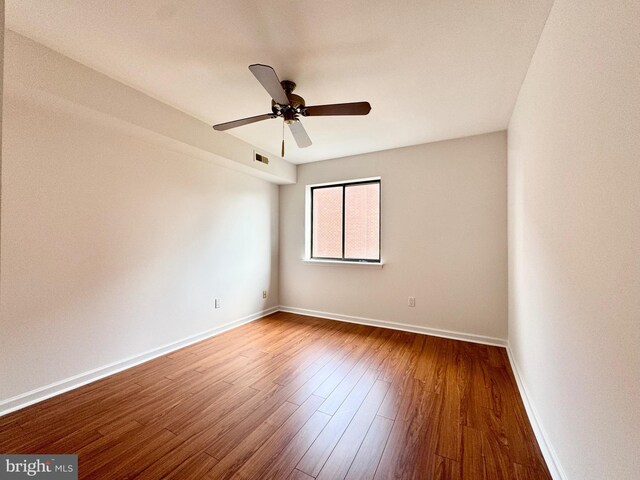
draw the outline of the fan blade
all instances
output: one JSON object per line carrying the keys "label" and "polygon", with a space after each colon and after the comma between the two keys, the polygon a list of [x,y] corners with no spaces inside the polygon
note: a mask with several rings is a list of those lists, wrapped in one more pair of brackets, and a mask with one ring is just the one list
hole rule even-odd
{"label": "fan blade", "polygon": [[253,123],[272,118],[276,118],[276,115],[272,114],[265,114],[237,120],[220,124],[214,125],[213,128],[218,131],[222,131],[241,126]]}
{"label": "fan blade", "polygon": [[371,109],[371,105],[367,102],[355,102],[351,103],[335,104],[304,107],[301,112],[303,116],[320,116],[343,115],[367,115]]}
{"label": "fan blade", "polygon": [[279,79],[273,68],[267,65],[257,64],[249,65],[249,69],[275,102],[281,105],[289,105],[289,100],[286,93],[282,87]]}
{"label": "fan blade", "polygon": [[297,120],[289,125],[290,130],[299,148],[304,148],[309,147],[312,143],[307,133],[302,124],[299,120]]}

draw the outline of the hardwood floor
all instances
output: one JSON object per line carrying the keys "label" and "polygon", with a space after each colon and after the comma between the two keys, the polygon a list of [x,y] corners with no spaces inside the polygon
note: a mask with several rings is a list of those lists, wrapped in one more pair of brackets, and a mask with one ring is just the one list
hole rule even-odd
{"label": "hardwood floor", "polygon": [[6,416],[0,418],[0,453],[78,453],[80,478],[201,479],[400,479],[550,479],[520,398],[504,349],[428,336],[282,313],[281,312]]}

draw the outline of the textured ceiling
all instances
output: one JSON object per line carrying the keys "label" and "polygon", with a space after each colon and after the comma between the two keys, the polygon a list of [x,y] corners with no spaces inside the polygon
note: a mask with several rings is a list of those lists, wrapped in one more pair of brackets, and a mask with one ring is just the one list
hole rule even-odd
{"label": "textured ceiling", "polygon": [[[289,0],[285,1],[137,0],[110,3],[102,0],[6,0],[7,27],[211,124],[269,112],[271,100],[246,67],[254,62],[272,65],[282,79],[291,79],[299,85],[295,93],[304,97],[308,105],[368,100],[373,107],[369,116],[308,118],[302,120],[314,144],[306,149],[297,149],[287,130],[287,158],[295,164],[483,133],[506,128],[519,90],[553,0],[498,0],[346,1]],[[275,119],[228,131],[268,152],[279,152],[283,124]]]}

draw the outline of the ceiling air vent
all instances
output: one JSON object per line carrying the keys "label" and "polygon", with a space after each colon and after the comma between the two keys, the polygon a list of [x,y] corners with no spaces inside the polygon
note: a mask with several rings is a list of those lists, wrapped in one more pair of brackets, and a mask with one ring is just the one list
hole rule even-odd
{"label": "ceiling air vent", "polygon": [[254,151],[254,157],[255,161],[257,161],[267,165],[269,164],[269,160],[268,157],[265,156],[260,154],[260,153]]}

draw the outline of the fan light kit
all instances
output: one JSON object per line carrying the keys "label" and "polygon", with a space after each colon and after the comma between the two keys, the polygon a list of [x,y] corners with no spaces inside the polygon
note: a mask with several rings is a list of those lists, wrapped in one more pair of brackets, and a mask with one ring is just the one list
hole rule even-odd
{"label": "fan light kit", "polygon": [[[264,114],[215,125],[213,127],[217,132],[273,118],[283,118],[283,124],[288,125],[298,147],[305,148],[311,145],[312,143],[301,122],[299,116],[309,117],[314,116],[355,115],[367,115],[371,109],[371,105],[367,102],[360,102],[311,106],[306,106],[304,98],[293,93],[296,87],[295,82],[288,80],[280,81],[274,69],[268,65],[254,64],[249,66],[249,69],[269,94],[272,98],[271,107],[271,113]],[[284,158],[284,136],[282,142],[282,155]]]}

